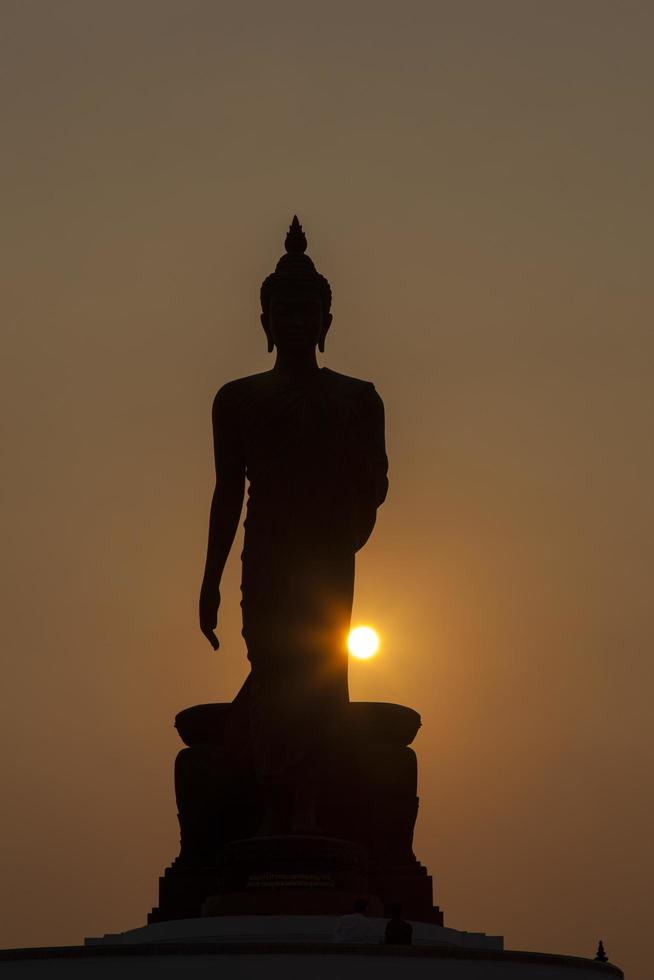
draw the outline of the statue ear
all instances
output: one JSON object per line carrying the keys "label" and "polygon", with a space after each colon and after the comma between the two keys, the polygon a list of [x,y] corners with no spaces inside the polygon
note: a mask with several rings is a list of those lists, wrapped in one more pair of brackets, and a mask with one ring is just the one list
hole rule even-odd
{"label": "statue ear", "polygon": [[321,353],[324,353],[325,347],[325,342],[326,336],[330,328],[332,321],[332,314],[327,314],[324,318],[324,323],[323,328],[318,341],[318,348]]}

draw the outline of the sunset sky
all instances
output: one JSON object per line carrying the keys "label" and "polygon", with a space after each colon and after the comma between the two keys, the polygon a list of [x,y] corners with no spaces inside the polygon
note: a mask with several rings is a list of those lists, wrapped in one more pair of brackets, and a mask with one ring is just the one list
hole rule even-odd
{"label": "sunset sky", "polygon": [[376,627],[383,641],[378,656],[350,666],[353,699],[398,701],[420,711],[417,855],[430,868],[447,926],[504,935],[507,947],[593,956],[599,937],[629,980],[645,980],[651,967],[653,774],[654,363],[652,270],[654,7],[649,0],[334,0],[329,4],[283,0],[1,0],[2,327],[3,775],[0,946],[64,944],[140,925],[157,899],[157,877],[176,854],[178,835],[172,786],[176,712],[192,703],[231,700],[248,669],[240,630],[238,541],[225,574],[217,655],[199,633],[196,612],[213,475],[210,410],[218,386],[272,365],[258,319],[259,282],[275,267],[293,213],[303,222],[312,259],[332,284],[334,321],[322,364],[374,382],[386,405],[390,490],[373,536],[358,560],[354,620]]}

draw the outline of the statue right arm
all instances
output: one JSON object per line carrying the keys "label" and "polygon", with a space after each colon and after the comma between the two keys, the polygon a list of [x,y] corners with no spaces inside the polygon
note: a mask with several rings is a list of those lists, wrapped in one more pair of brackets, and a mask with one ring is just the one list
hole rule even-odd
{"label": "statue right arm", "polygon": [[355,547],[357,551],[364,546],[371,534],[375,524],[377,510],[385,500],[388,488],[388,462],[385,446],[385,427],[383,402],[373,386],[369,385],[366,391],[366,397],[361,409],[360,422],[360,444],[353,455],[352,471],[358,478],[354,496],[355,508]]}
{"label": "statue right arm", "polygon": [[233,404],[223,387],[218,393],[214,401],[212,413],[216,483],[211,505],[206,563],[200,598],[200,628],[215,650],[220,644],[215,634],[220,597],[220,583],[224,567],[237,530],[243,504],[245,480],[245,463]]}

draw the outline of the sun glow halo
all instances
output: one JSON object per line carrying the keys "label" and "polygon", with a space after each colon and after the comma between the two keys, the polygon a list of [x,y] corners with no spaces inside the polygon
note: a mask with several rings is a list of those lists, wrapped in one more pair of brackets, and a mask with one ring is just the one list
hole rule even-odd
{"label": "sun glow halo", "polygon": [[348,649],[351,655],[359,659],[368,659],[376,654],[379,647],[379,638],[376,632],[368,626],[359,626],[351,631],[348,638]]}

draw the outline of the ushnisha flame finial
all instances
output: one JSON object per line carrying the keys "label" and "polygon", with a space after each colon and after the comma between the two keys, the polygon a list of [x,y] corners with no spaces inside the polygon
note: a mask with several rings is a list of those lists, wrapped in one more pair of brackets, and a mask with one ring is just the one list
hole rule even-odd
{"label": "ushnisha flame finial", "polygon": [[297,215],[294,216],[285,239],[285,248],[287,253],[305,253],[307,246],[307,240]]}
{"label": "ushnisha flame finial", "polygon": [[297,216],[295,214],[285,238],[285,253],[278,261],[274,272],[266,278],[262,284],[260,293],[262,309],[266,314],[273,292],[280,289],[313,287],[319,292],[325,314],[329,312],[331,305],[331,289],[328,280],[317,271],[312,260],[306,253],[307,239]]}

